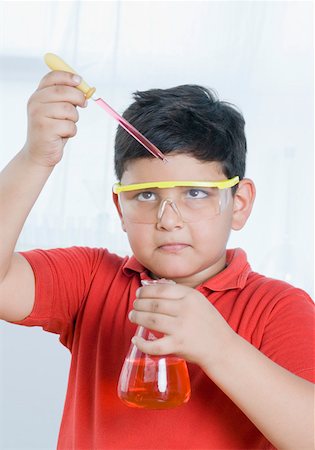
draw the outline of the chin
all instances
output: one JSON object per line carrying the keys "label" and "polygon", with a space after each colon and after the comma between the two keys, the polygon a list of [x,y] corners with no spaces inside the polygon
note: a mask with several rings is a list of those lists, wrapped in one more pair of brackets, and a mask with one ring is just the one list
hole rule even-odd
{"label": "chin", "polygon": [[153,268],[148,270],[155,275],[160,278],[164,278],[172,280],[186,278],[191,276],[195,273],[190,269],[190,270],[173,266],[173,267],[165,268],[164,267],[162,271],[161,268]]}

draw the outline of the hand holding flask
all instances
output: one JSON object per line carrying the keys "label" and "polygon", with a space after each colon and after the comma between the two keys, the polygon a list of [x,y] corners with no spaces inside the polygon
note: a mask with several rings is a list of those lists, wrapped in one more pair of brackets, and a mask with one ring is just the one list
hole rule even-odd
{"label": "hand holding flask", "polygon": [[[158,409],[167,409],[175,407],[188,402],[191,393],[190,382],[187,366],[185,360],[174,355],[159,355],[157,356],[144,354],[132,343],[125,359],[118,383],[118,397],[128,406],[137,408]],[[141,326],[137,327],[136,335],[148,340],[153,340],[157,339],[156,333]],[[162,279],[160,280],[143,280],[142,285],[165,283],[174,283],[173,281]]]}

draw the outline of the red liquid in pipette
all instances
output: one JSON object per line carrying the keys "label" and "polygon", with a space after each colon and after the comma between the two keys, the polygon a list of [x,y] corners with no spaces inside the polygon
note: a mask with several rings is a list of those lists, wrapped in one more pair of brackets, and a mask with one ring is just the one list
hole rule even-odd
{"label": "red liquid in pipette", "polygon": [[101,98],[99,98],[94,101],[102,108],[118,121],[121,126],[132,136],[140,143],[151,153],[156,157],[159,158],[165,162],[167,162],[167,160],[162,152],[152,143],[144,136],[132,125],[125,119],[121,116],[109,105]]}

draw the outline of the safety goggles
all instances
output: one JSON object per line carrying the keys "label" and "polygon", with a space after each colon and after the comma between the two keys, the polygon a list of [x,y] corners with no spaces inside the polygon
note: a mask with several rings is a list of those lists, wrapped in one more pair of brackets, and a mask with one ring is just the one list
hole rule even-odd
{"label": "safety goggles", "polygon": [[173,212],[177,214],[178,218],[182,221],[187,223],[210,219],[222,213],[225,209],[229,200],[229,189],[239,183],[239,177],[237,176],[230,179],[219,181],[168,181],[152,182],[124,185],[117,183],[113,185],[113,192],[119,195],[119,201],[124,218],[129,221],[135,223],[140,223],[151,224],[159,222],[169,206]]}

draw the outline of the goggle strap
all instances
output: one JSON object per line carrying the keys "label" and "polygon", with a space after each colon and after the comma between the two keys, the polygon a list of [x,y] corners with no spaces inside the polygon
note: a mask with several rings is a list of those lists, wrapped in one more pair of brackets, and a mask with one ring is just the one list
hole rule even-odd
{"label": "goggle strap", "polygon": [[153,188],[159,188],[186,187],[215,187],[219,189],[226,189],[235,186],[239,181],[239,177],[237,176],[230,179],[219,181],[172,181],[152,182],[135,184],[127,185],[122,185],[119,183],[115,183],[113,187],[113,192],[115,193],[126,192],[136,190],[146,189]]}

